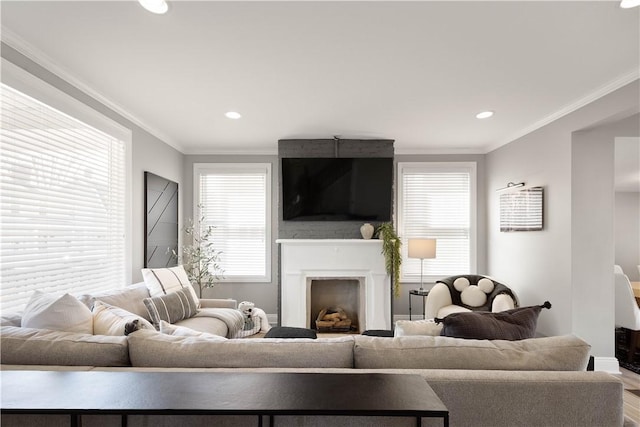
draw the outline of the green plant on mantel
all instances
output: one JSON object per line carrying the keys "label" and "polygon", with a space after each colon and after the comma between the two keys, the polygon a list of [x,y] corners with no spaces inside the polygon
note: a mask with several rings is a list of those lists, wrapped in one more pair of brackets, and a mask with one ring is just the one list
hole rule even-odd
{"label": "green plant on mantel", "polygon": [[[210,225],[204,226],[205,218],[201,214],[199,224],[195,224],[193,220],[189,219],[188,223],[183,230],[186,236],[186,240],[191,241],[191,244],[183,245],[180,255],[173,251],[173,254],[182,264],[192,285],[198,286],[201,297],[203,288],[210,288],[215,286],[223,273],[223,270],[220,264],[220,256],[222,252],[214,248],[213,235],[215,227]],[[199,206],[200,212],[203,207]],[[201,227],[197,227],[200,223]]]}
{"label": "green plant on mantel", "polygon": [[394,294],[396,297],[400,297],[400,272],[402,260],[401,255],[401,248],[402,244],[401,240],[397,235],[393,223],[389,222],[381,223],[377,228],[377,237],[383,241],[382,253],[385,258],[385,267],[388,274],[393,278]]}

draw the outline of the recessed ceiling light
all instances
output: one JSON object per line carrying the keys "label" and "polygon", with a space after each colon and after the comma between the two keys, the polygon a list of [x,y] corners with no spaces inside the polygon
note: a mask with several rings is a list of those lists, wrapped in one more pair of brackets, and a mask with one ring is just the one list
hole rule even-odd
{"label": "recessed ceiling light", "polygon": [[141,5],[147,10],[153,13],[158,14],[165,14],[168,10],[168,3],[164,0],[138,0]]}
{"label": "recessed ceiling light", "polygon": [[241,114],[237,113],[239,112],[232,111],[230,111],[224,114],[228,118],[233,119],[237,119],[241,118]]}
{"label": "recessed ceiling light", "polygon": [[478,113],[476,116],[476,118],[481,119],[489,118],[489,117],[493,116],[494,112],[492,111],[483,111],[485,112]]}
{"label": "recessed ceiling light", "polygon": [[623,8],[632,8],[638,6],[640,6],[640,0],[622,0],[620,4],[620,7]]}

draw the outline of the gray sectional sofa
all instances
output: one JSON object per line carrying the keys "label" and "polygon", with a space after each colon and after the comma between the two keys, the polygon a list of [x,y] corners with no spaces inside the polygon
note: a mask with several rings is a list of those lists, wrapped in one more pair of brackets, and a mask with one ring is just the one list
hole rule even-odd
{"label": "gray sectional sofa", "polygon": [[[0,347],[3,370],[56,370],[234,372],[305,372],[408,373],[421,375],[430,385],[450,411],[451,426],[623,426],[622,383],[607,373],[585,371],[590,349],[588,344],[574,336],[547,337],[516,341],[466,340],[446,337],[416,336],[389,338],[352,335],[337,338],[301,339],[239,339],[222,341],[203,338],[166,335],[152,330],[139,330],[127,336],[97,336],[3,326]],[[136,416],[129,416],[128,426],[233,426],[256,425],[255,417],[225,416]],[[276,417],[277,426],[316,425],[415,425],[412,419],[309,417]],[[58,415],[5,415],[1,418],[4,426],[67,426],[69,418]],[[84,426],[119,426],[120,418],[111,416],[83,416]],[[441,421],[424,418],[423,425],[441,425]]]}

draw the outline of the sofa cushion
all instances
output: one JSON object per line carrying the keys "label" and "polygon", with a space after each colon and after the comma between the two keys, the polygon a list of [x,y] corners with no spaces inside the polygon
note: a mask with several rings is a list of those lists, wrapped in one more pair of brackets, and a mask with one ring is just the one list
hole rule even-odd
{"label": "sofa cushion", "polygon": [[536,329],[538,316],[542,308],[550,308],[551,304],[547,301],[544,305],[517,308],[500,312],[479,312],[481,311],[453,313],[441,319],[435,320],[443,325],[441,335],[457,338],[514,340],[534,338]]}
{"label": "sofa cushion", "polygon": [[111,336],[83,334],[68,332],[6,326],[0,329],[0,358],[4,364],[77,366],[103,366],[107,367],[126,366],[130,365],[127,339],[123,336]]}
{"label": "sofa cushion", "polygon": [[138,283],[123,288],[119,288],[93,294],[89,295],[82,295],[77,298],[87,305],[91,310],[97,300],[113,306],[118,307],[144,318],[149,321],[151,320],[143,302],[144,298],[149,298],[149,291],[144,283]]}
{"label": "sofa cushion", "polygon": [[213,341],[195,337],[185,337],[166,335],[154,331],[140,330],[128,335],[130,355],[133,366],[140,367],[178,367],[201,368],[297,368],[301,367],[316,368],[336,367],[341,368],[353,368],[353,336],[348,336],[337,338],[309,339],[234,339],[223,341]]}
{"label": "sofa cushion", "polygon": [[151,297],[159,296],[171,293],[182,289],[186,289],[190,292],[193,299],[199,308],[199,300],[182,265],[170,268],[164,268],[142,269],[143,279]]}
{"label": "sofa cushion", "polygon": [[121,308],[109,305],[100,301],[96,301],[93,308],[94,324],[94,335],[109,335],[113,336],[126,335],[125,330],[125,325],[136,320],[140,321],[138,327],[143,328],[154,329],[154,326],[147,320],[135,314],[129,312]]}
{"label": "sofa cushion", "polygon": [[585,370],[589,357],[590,345],[575,336],[569,335],[528,339],[517,341],[495,340],[479,340],[463,339],[439,336],[407,336],[390,339],[362,336],[355,336],[354,363],[356,368],[441,369],[464,369],[525,370],[549,370],[568,371]]}
{"label": "sofa cushion", "polygon": [[221,341],[228,340],[225,337],[205,332],[198,331],[184,326],[173,325],[165,321],[160,321],[160,332],[164,334],[176,336],[197,337],[211,339]]}
{"label": "sofa cushion", "polygon": [[205,315],[208,313],[201,313],[208,309],[201,309],[196,316],[178,321],[175,325],[189,328],[197,331],[204,332],[223,337],[230,337],[230,332],[226,323],[223,320]]}
{"label": "sofa cushion", "polygon": [[155,297],[145,298],[143,301],[148,311],[154,326],[158,330],[161,319],[162,320],[172,323],[188,318],[193,317],[197,312],[196,304],[188,290],[182,289],[173,292]]}
{"label": "sofa cushion", "polygon": [[36,290],[32,295],[25,308],[22,316],[21,323],[21,327],[63,331],[80,333],[93,334],[93,317],[91,311],[75,297],[69,294],[59,295],[49,294]]}

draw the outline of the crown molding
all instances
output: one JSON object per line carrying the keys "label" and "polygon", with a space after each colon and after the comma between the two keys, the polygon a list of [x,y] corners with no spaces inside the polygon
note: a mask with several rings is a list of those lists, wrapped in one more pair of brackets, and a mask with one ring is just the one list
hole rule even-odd
{"label": "crown molding", "polygon": [[482,148],[436,148],[414,147],[396,147],[394,151],[395,151],[394,155],[472,155],[485,154],[485,152]]}
{"label": "crown molding", "polygon": [[614,80],[598,88],[592,92],[555,112],[525,128],[494,144],[490,145],[485,148],[484,153],[488,153],[549,124],[587,105],[640,78],[640,70],[634,69]]}
{"label": "crown molding", "polygon": [[188,148],[182,153],[186,155],[241,155],[243,156],[260,155],[278,156],[278,151],[277,147],[269,147],[265,148],[249,147],[241,148],[243,147],[224,148],[226,147],[210,148],[201,148],[196,147],[192,148]]}
{"label": "crown molding", "polygon": [[57,64],[54,60],[4,26],[0,27],[0,41],[14,49],[27,58],[76,88],[150,134],[180,152],[184,154],[184,147],[163,133],[147,125],[141,120],[127,111],[120,105],[106,97],[89,86],[71,72]]}

